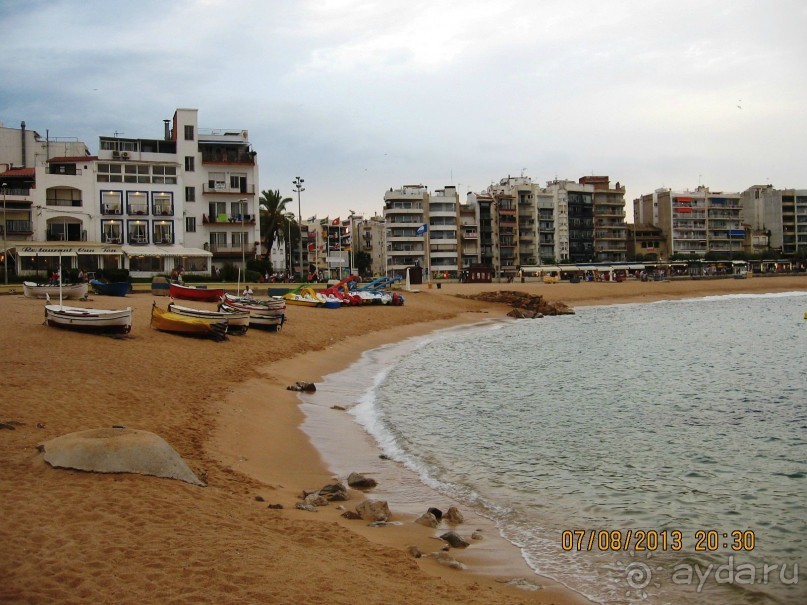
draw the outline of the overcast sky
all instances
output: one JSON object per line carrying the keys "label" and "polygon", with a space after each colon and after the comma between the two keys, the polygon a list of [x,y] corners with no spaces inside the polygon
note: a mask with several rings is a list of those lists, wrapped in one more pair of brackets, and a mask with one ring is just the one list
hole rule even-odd
{"label": "overcast sky", "polygon": [[29,128],[56,137],[78,137],[96,154],[99,136],[162,137],[164,121],[179,107],[198,108],[200,128],[248,129],[260,166],[260,187],[292,196],[292,179],[303,176],[302,217],[382,212],[384,191],[407,184],[425,184],[432,190],[454,183],[463,197],[509,175],[525,175],[542,184],[553,179],[605,174],[625,185],[629,219],[634,198],[662,186],[682,189],[708,185],[714,191],[740,191],[754,184],[807,188],[805,141],[807,126],[807,2],[803,0],[322,0],[318,1],[228,0],[117,1],[0,0],[3,35],[0,57],[0,121],[15,129],[23,119]]}

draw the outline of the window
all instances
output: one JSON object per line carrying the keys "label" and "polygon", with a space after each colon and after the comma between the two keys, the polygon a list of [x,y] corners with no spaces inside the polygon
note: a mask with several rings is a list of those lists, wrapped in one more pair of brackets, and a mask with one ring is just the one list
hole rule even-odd
{"label": "window", "polygon": [[156,244],[173,244],[173,221],[155,221],[153,225],[153,242]]}
{"label": "window", "polygon": [[[231,202],[231,217],[238,221],[242,220],[242,217],[246,217],[248,208],[248,202]],[[248,218],[244,218],[244,220],[249,220]]]}
{"label": "window", "polygon": [[128,243],[133,244],[148,244],[147,221],[136,221],[128,221]]}
{"label": "window", "polygon": [[227,191],[226,178],[225,173],[219,172],[210,172],[208,178],[208,186],[210,190],[221,191]]}
{"label": "window", "polygon": [[234,173],[230,175],[230,187],[242,193],[247,193],[247,177],[245,173]]}
{"label": "window", "polygon": [[123,224],[121,220],[102,220],[102,243],[121,244],[122,242],[122,232]]}
{"label": "window", "polygon": [[211,222],[228,222],[228,216],[226,213],[226,202],[209,202],[209,217]]}
{"label": "window", "polygon": [[46,199],[46,206],[61,206],[80,207],[82,206],[81,191],[77,189],[67,188],[51,188],[47,190]]}
{"label": "window", "polygon": [[134,215],[143,215],[148,214],[148,193],[141,191],[129,191],[127,194],[127,214]]}
{"label": "window", "polygon": [[242,242],[246,242],[248,234],[247,232],[233,232],[231,235],[232,248],[240,250],[242,246]]}
{"label": "window", "polygon": [[227,248],[227,236],[226,232],[210,232],[210,242],[211,250],[222,249]]}
{"label": "window", "polygon": [[101,213],[105,215],[118,215],[122,214],[122,191],[106,191],[102,190],[100,193],[101,199]]}
{"label": "window", "polygon": [[196,217],[185,217],[185,231],[190,233],[192,232],[196,232]]}
{"label": "window", "polygon": [[172,193],[156,192],[152,194],[153,198],[153,214],[166,216],[173,215]]}
{"label": "window", "polygon": [[194,126],[192,125],[185,125],[184,128],[184,136],[185,140],[194,140]]}
{"label": "window", "polygon": [[196,188],[193,186],[185,186],[185,202],[195,202],[196,198],[195,194]]}
{"label": "window", "polygon": [[185,171],[188,172],[193,172],[195,169],[195,158],[192,156],[185,156],[184,162],[185,166]]}
{"label": "window", "polygon": [[160,272],[164,270],[163,264],[164,260],[162,257],[150,256],[132,256],[130,259],[130,271]]}
{"label": "window", "polygon": [[153,176],[152,181],[155,184],[177,184],[176,173],[176,166],[155,165],[152,169]]}

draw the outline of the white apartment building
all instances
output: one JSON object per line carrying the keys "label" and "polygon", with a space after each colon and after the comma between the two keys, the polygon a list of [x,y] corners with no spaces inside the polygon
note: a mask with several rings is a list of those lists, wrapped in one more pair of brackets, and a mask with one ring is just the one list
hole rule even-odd
{"label": "white apartment building", "polygon": [[[9,135],[0,129],[0,150],[8,155],[0,158],[7,168],[2,174],[11,217],[7,219],[15,230],[15,260],[20,275],[40,271],[61,254],[63,265],[92,271],[126,267],[134,277],[147,277],[182,266],[186,272],[208,273],[212,264],[239,263],[255,257],[259,239],[256,199],[258,167],[245,130],[199,130],[196,109],[177,109],[172,120],[164,120],[164,136],[156,138],[99,137],[98,156],[90,156],[83,143],[50,141],[21,130],[19,152],[5,142]],[[32,168],[15,169],[16,161],[35,162]],[[22,230],[27,217],[31,231]]]}
{"label": "white apartment building", "polygon": [[428,204],[429,197],[428,188],[422,185],[406,185],[397,190],[390,189],[384,196],[384,210],[383,214],[386,225],[386,253],[387,271],[397,275],[404,276],[408,267],[419,266],[425,270],[427,266],[426,243],[426,233],[419,234],[417,230],[427,223],[425,209]]}

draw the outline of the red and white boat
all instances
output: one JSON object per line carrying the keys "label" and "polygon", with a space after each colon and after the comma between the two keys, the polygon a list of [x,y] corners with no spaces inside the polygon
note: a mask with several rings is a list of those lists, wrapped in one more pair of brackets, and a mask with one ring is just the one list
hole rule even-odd
{"label": "red and white boat", "polygon": [[187,286],[174,283],[169,283],[169,293],[171,297],[179,299],[212,302],[218,302],[224,296],[225,292],[223,288],[210,288],[198,286]]}

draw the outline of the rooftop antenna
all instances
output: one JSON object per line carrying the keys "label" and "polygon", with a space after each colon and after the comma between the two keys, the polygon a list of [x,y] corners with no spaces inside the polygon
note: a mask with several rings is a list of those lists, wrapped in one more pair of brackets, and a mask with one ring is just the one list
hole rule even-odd
{"label": "rooftop antenna", "polygon": [[118,138],[119,135],[122,135],[126,133],[115,131],[114,133],[114,137],[117,138]]}

